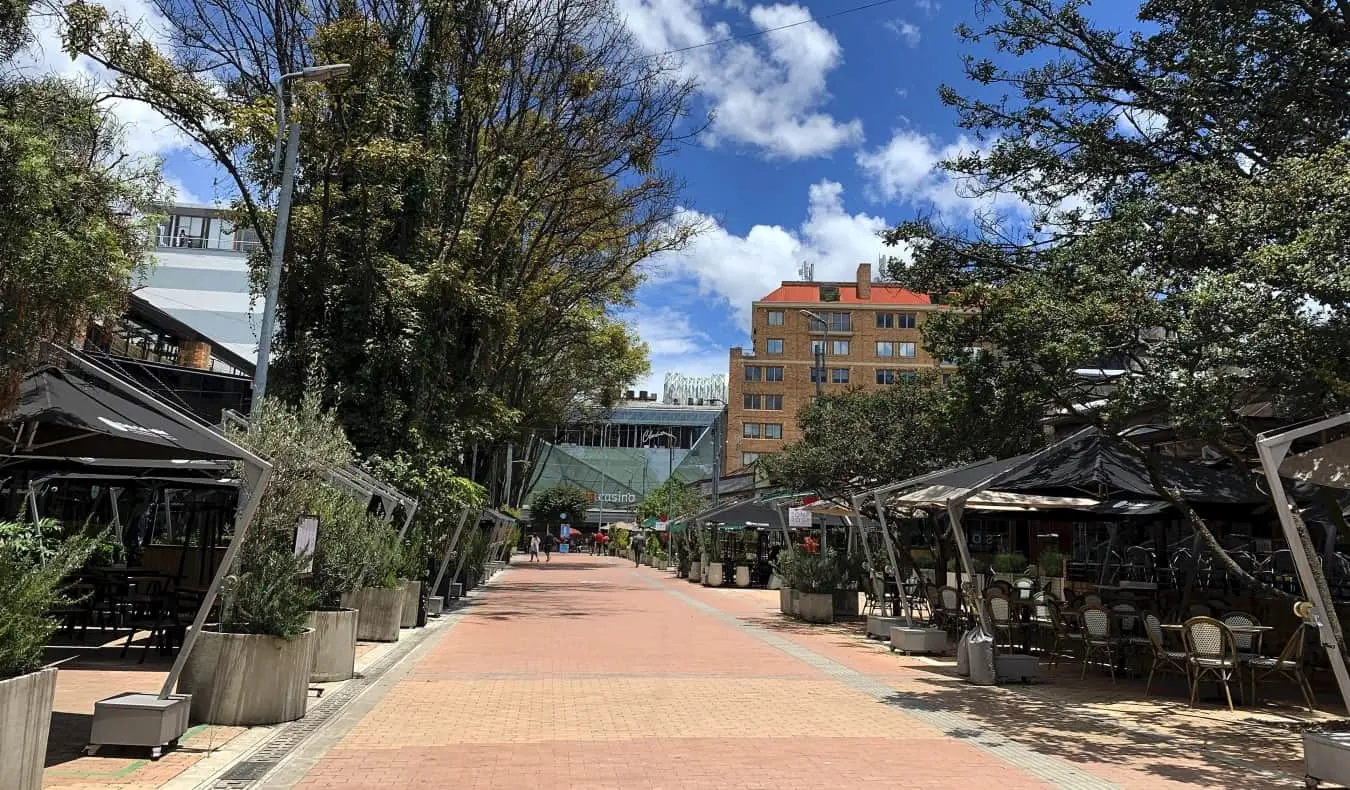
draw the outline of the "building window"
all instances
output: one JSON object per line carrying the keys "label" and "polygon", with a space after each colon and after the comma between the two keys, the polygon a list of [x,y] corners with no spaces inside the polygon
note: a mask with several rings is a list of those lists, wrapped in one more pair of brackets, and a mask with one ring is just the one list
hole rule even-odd
{"label": "building window", "polygon": [[763,408],[763,396],[758,394],[747,394],[743,394],[743,408],[747,410],[758,410]]}
{"label": "building window", "polygon": [[762,453],[748,452],[744,452],[742,455],[742,460],[743,466],[749,466],[753,464],[761,457]]}
{"label": "building window", "polygon": [[781,411],[783,408],[783,395],[764,395],[764,410],[777,410]]}
{"label": "building window", "polygon": [[825,379],[825,375],[822,369],[813,366],[810,370],[810,383],[822,383]]}
{"label": "building window", "polygon": [[904,383],[911,384],[916,382],[918,377],[916,372],[912,371],[903,371],[899,373],[899,380]]}
{"label": "building window", "polygon": [[762,425],[763,433],[763,438],[768,439],[783,439],[783,425],[780,423],[770,423]]}
{"label": "building window", "polygon": [[876,383],[880,385],[890,385],[895,383],[895,371],[887,369],[878,369],[876,372]]}
{"label": "building window", "polygon": [[771,338],[766,340],[766,353],[771,354],[783,354],[784,343],[783,339],[779,338]]}
{"label": "building window", "polygon": [[849,354],[849,341],[845,340],[834,340],[832,343],[831,353],[836,356],[845,356]]}
{"label": "building window", "polygon": [[829,331],[834,332],[852,332],[851,312],[826,312],[821,314],[827,324],[813,318],[808,318],[808,324],[810,331],[816,332],[821,331],[828,325]]}
{"label": "building window", "polygon": [[743,438],[759,439],[761,435],[761,425],[757,423],[744,423],[743,428]]}
{"label": "building window", "polygon": [[898,316],[898,326],[902,329],[914,329],[917,325],[917,313],[900,313]]}
{"label": "building window", "polygon": [[745,381],[750,382],[757,382],[761,380],[762,370],[760,366],[745,366],[744,370],[745,374]]}
{"label": "building window", "polygon": [[876,313],[876,327],[880,329],[890,329],[894,327],[894,321],[895,315],[891,313]]}
{"label": "building window", "polygon": [[838,384],[845,384],[849,383],[849,368],[835,368],[831,370],[831,383]]}
{"label": "building window", "polygon": [[944,373],[941,377],[942,385],[945,386],[949,386],[952,378],[951,374]]}
{"label": "building window", "polygon": [[895,344],[895,348],[896,356],[904,358],[914,358],[916,355],[916,344],[912,342],[900,342]]}
{"label": "building window", "polygon": [[811,343],[811,352],[813,357],[821,355],[823,353],[824,345],[824,340],[813,340]]}
{"label": "building window", "polygon": [[784,323],[784,315],[783,311],[767,311],[767,325],[772,326],[782,326]]}
{"label": "building window", "polygon": [[878,341],[876,344],[876,356],[880,358],[889,358],[894,356],[895,348],[895,343],[888,341]]}
{"label": "building window", "polygon": [[771,382],[780,382],[784,381],[784,367],[780,366],[771,366],[765,368],[765,380]]}
{"label": "building window", "polygon": [[783,395],[743,394],[743,408],[749,410],[782,410],[783,406]]}

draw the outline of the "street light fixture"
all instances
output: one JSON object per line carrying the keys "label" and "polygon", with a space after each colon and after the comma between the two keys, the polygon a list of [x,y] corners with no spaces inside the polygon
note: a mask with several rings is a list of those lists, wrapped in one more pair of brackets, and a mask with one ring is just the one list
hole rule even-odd
{"label": "street light fixture", "polygon": [[825,356],[827,351],[829,328],[828,321],[822,316],[810,310],[800,308],[799,313],[821,324],[823,333],[819,352],[815,355],[816,361],[816,394],[819,399],[823,394],[823,386],[825,374]]}
{"label": "street light fixture", "polygon": [[[285,86],[290,81],[297,80],[306,82],[319,83],[347,74],[352,68],[347,62],[309,67],[282,75],[276,84],[277,130],[277,142],[274,150],[273,169],[281,174],[281,183],[278,201],[276,226],[273,234],[271,255],[254,377],[251,412],[255,416],[259,415],[266,390],[268,371],[289,217],[298,149],[300,126],[293,121],[287,126]],[[283,131],[287,137],[284,150],[284,161],[282,143]]]}

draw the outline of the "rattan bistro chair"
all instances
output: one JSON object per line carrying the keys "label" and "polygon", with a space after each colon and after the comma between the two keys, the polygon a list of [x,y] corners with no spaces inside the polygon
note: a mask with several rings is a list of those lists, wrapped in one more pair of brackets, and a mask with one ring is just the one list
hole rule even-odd
{"label": "rattan bistro chair", "polygon": [[1223,686],[1229,709],[1234,710],[1229,684],[1237,680],[1240,701],[1242,696],[1241,661],[1232,632],[1221,622],[1213,618],[1201,616],[1189,619],[1184,625],[1184,639],[1188,655],[1188,664],[1192,673],[1190,703],[1194,705],[1201,681],[1208,677]]}
{"label": "rattan bistro chair", "polygon": [[1153,658],[1145,688],[1145,696],[1149,695],[1151,685],[1155,672],[1165,672],[1174,671],[1186,677],[1189,690],[1190,683],[1190,669],[1187,652],[1167,649],[1160,619],[1154,614],[1150,612],[1143,615],[1144,629],[1150,644]]}
{"label": "rattan bistro chair", "polygon": [[1114,684],[1117,652],[1117,642],[1112,624],[1112,614],[1101,606],[1085,606],[1079,613],[1081,629],[1080,635],[1083,643],[1083,666],[1080,679],[1085,678],[1087,669],[1094,656],[1103,656]]}
{"label": "rattan bistro chair", "polygon": [[1306,639],[1305,624],[1301,623],[1289,639],[1278,657],[1253,656],[1244,660],[1251,674],[1252,698],[1255,703],[1257,699],[1257,682],[1276,676],[1291,680],[1297,685],[1310,711],[1314,710],[1314,697],[1309,683],[1303,669],[1304,650]]}

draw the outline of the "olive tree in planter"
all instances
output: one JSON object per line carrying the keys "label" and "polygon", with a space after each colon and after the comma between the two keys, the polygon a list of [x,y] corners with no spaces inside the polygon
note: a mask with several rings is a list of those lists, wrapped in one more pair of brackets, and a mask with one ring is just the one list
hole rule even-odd
{"label": "olive tree in planter", "polygon": [[191,694],[191,716],[195,721],[221,725],[248,726],[290,721],[304,715],[313,660],[314,632],[308,621],[319,596],[304,575],[309,571],[313,558],[295,553],[295,531],[301,517],[315,512],[325,494],[331,470],[351,461],[352,449],[332,414],[321,409],[317,396],[308,395],[294,408],[269,399],[250,421],[246,431],[232,430],[237,442],[269,460],[272,465],[270,482],[261,494],[253,527],[245,535],[222,598],[220,622],[202,629],[178,679],[178,692]]}
{"label": "olive tree in planter", "polygon": [[0,528],[0,787],[16,790],[38,790],[41,786],[56,683],[57,668],[43,668],[43,652],[48,639],[59,625],[46,613],[66,603],[64,579],[84,562],[94,547],[91,540],[79,538],[54,543],[43,538],[43,528],[25,524],[1,523]]}
{"label": "olive tree in planter", "polygon": [[815,623],[829,623],[834,621],[834,596],[841,580],[840,565],[833,552],[815,553],[800,551],[793,561],[796,616],[805,621]]}
{"label": "olive tree in planter", "polygon": [[398,642],[405,597],[405,582],[398,575],[405,561],[396,533],[391,526],[370,516],[364,516],[368,543],[363,577],[358,588],[343,597],[343,605],[358,610],[358,640],[378,642]]}
{"label": "olive tree in planter", "polygon": [[344,605],[344,598],[361,588],[365,582],[371,560],[373,535],[364,505],[344,492],[331,489],[324,493],[316,509],[320,517],[320,527],[311,578],[317,597],[317,606],[309,615],[309,626],[314,629],[314,659],[310,677],[311,682],[332,682],[350,679],[354,675],[356,646],[358,638],[359,609]]}

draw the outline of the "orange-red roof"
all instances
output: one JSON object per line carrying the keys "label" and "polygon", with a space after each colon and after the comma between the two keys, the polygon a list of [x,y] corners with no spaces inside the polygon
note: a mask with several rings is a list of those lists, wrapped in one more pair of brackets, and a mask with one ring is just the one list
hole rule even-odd
{"label": "orange-red roof", "polygon": [[870,289],[870,298],[858,299],[856,283],[823,283],[823,285],[837,286],[839,293],[838,302],[823,302],[820,298],[820,287],[822,283],[785,283],[766,296],[761,301],[766,302],[864,304],[927,305],[931,303],[928,295],[916,293],[900,287],[873,284]]}

